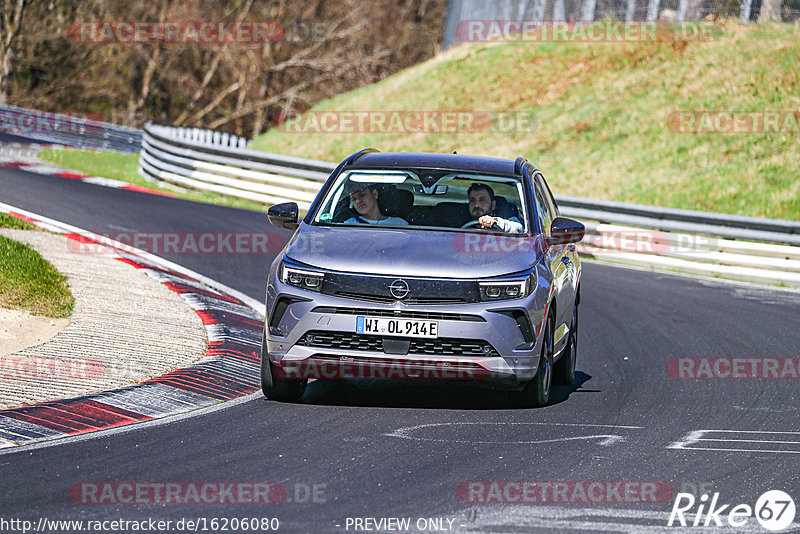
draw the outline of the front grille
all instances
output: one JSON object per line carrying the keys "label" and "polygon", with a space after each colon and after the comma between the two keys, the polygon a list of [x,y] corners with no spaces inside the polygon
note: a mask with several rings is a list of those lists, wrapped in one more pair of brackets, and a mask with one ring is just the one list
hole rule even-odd
{"label": "front grille", "polygon": [[[390,296],[375,295],[360,293],[341,291],[333,292],[335,296],[372,302],[383,303],[393,303],[400,300]],[[406,304],[460,304],[470,301],[460,298],[428,297],[418,297],[416,298],[410,297],[402,299],[402,302]]]}
{"label": "front grille", "polygon": [[437,339],[412,339],[409,351],[410,354],[469,356],[499,357],[500,355],[491,344],[481,340],[465,340],[453,338],[439,338]]}
{"label": "front grille", "polygon": [[383,352],[382,336],[374,336],[361,334],[338,332],[314,331],[309,331],[296,343],[299,345],[324,348]]}
{"label": "front grille", "polygon": [[[481,340],[471,340],[454,338],[421,339],[396,337],[392,336],[392,340],[404,340],[409,342],[408,354],[413,354],[431,356],[466,356],[501,357],[496,349],[488,342]],[[383,336],[341,332],[309,331],[299,339],[298,345],[331,349],[356,350],[378,352],[384,352],[383,345]]]}
{"label": "front grille", "polygon": [[487,322],[484,318],[477,315],[473,315],[453,313],[431,312],[400,310],[372,309],[322,306],[313,309],[311,312],[325,314],[342,314],[363,316],[400,318],[411,319],[444,320],[482,322]]}
{"label": "front grille", "polygon": [[[389,303],[400,301],[410,304],[455,304],[477,302],[481,300],[479,285],[476,280],[460,279],[426,278],[357,274],[328,271],[320,288],[321,293],[346,298],[372,302]],[[390,287],[396,282],[403,283],[408,286],[408,294],[403,298],[396,298],[391,292]]]}

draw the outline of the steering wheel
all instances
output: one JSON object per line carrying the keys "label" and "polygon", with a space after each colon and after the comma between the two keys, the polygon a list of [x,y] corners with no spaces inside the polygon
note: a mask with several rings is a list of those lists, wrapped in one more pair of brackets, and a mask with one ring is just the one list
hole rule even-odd
{"label": "steering wheel", "polygon": [[472,220],[474,221],[469,221],[460,227],[463,229],[470,228],[474,226],[476,227],[480,227],[481,223],[477,220]]}

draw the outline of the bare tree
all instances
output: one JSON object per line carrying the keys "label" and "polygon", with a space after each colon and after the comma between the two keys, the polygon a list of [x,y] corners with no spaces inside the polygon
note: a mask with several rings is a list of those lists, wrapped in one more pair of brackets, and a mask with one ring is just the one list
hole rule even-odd
{"label": "bare tree", "polygon": [[[330,1],[326,0],[208,0],[196,3],[174,2],[167,0],[51,0],[33,3],[24,20],[15,58],[19,66],[9,73],[5,90],[14,104],[46,110],[94,112],[129,126],[140,126],[146,119],[165,124],[217,128],[242,135],[255,135],[265,130],[287,112],[301,112],[325,98],[380,80],[392,73],[433,56],[438,50],[447,0],[375,0],[366,6],[353,0]],[[85,21],[179,21],[270,22],[287,32],[267,40],[214,43],[149,41],[108,43],[74,35],[75,26]],[[0,0],[0,2],[28,2],[33,0]]]}
{"label": "bare tree", "polygon": [[781,0],[762,0],[759,16],[759,22],[768,22],[772,20],[780,21],[782,19],[781,14]]}
{"label": "bare tree", "polygon": [[15,42],[21,30],[24,11],[26,6],[30,0],[0,0],[0,104],[5,104],[8,98],[6,85],[6,81],[11,71]]}

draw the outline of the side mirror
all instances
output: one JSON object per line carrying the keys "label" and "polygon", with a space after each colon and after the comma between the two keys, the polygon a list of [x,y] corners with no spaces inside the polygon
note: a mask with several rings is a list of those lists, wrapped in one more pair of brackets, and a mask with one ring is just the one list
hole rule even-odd
{"label": "side mirror", "polygon": [[562,217],[558,217],[553,220],[551,227],[551,234],[547,241],[548,246],[568,244],[569,243],[576,243],[581,241],[585,235],[585,226],[581,223],[572,219]]}
{"label": "side mirror", "polygon": [[275,226],[292,230],[297,229],[299,225],[298,220],[298,205],[293,202],[289,202],[271,206],[268,211],[268,220]]}

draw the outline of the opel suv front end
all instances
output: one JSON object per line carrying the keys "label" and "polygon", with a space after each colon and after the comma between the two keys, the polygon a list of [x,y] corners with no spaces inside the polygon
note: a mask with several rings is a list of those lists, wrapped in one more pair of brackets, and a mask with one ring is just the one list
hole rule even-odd
{"label": "opel suv front end", "polygon": [[539,173],[529,162],[433,154],[385,154],[363,151],[345,160],[331,175],[301,223],[297,221],[296,204],[277,205],[269,211],[273,224],[297,230],[271,266],[267,286],[267,315],[262,353],[262,385],[267,398],[298,400],[310,379],[403,379],[472,381],[527,392],[534,405],[546,404],[552,379],[573,379],[580,267],[573,244],[584,235],[581,223],[547,214],[547,204],[534,177]]}

